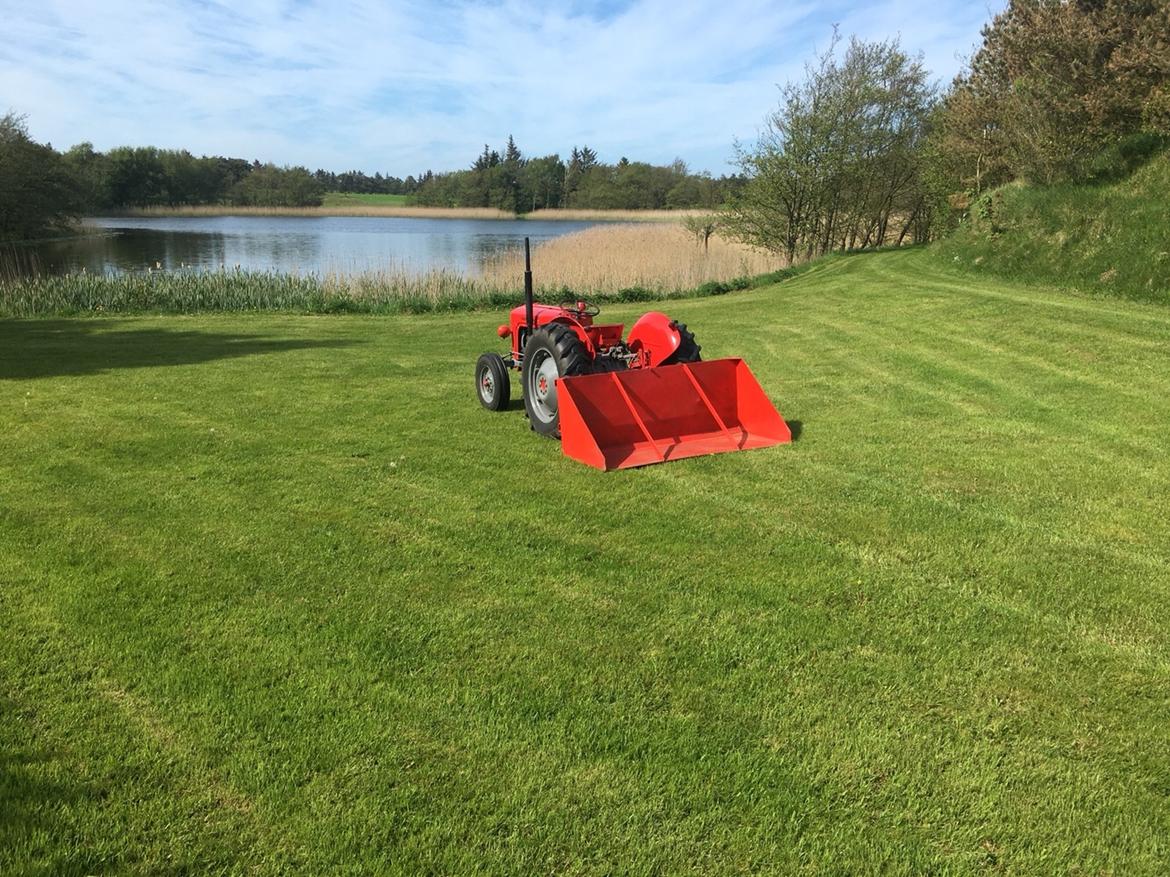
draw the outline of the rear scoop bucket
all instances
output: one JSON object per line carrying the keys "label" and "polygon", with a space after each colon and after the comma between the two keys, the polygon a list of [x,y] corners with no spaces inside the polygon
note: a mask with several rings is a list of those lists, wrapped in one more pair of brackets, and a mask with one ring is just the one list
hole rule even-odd
{"label": "rear scoop bucket", "polygon": [[571,458],[603,470],[624,469],[702,455],[766,447],[791,441],[790,430],[742,359],[728,358],[715,360],[569,377],[558,380],[558,401],[563,452]]}

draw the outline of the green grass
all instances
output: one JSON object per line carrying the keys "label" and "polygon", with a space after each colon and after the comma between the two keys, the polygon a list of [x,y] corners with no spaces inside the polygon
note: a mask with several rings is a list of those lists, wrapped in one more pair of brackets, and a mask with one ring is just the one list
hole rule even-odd
{"label": "green grass", "polygon": [[409,206],[409,196],[405,195],[383,194],[373,194],[330,192],[325,194],[322,206],[327,207],[342,207],[359,205],[370,206]]}
{"label": "green grass", "polygon": [[1162,153],[1121,181],[1044,187],[1013,184],[991,192],[971,206],[969,221],[956,232],[934,248],[942,259],[978,273],[985,273],[1022,282],[1057,284],[1100,295],[1114,296],[1170,304],[1170,153]]}
{"label": "green grass", "polygon": [[[521,410],[491,415],[475,403],[470,372],[477,353],[496,346],[497,313],[397,317],[221,315],[0,321],[0,873],[888,873],[1159,874],[1170,856],[1170,529],[1170,367],[1170,311],[1122,301],[1098,300],[941,270],[929,252],[911,250],[831,260],[773,288],[671,304],[711,356],[743,355],[800,435],[794,445],[604,475],[573,462],[528,430]],[[628,304],[606,312],[629,322],[640,309]]]}

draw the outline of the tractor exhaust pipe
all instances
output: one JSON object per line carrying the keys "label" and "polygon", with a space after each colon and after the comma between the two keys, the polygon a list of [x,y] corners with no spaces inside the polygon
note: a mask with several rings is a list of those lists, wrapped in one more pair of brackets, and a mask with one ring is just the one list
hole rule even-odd
{"label": "tractor exhaust pipe", "polygon": [[534,320],[533,309],[534,305],[533,290],[533,283],[530,256],[530,246],[529,237],[524,237],[525,257],[524,287],[525,301],[525,313],[527,334],[529,338],[534,328]]}

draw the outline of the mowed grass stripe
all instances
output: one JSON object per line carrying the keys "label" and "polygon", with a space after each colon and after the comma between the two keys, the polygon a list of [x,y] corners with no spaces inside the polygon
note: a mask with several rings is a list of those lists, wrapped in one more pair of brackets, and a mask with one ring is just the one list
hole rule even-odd
{"label": "mowed grass stripe", "polygon": [[[1092,342],[1092,333],[1079,325],[1069,325],[1064,320],[1033,317],[1027,320],[1013,319],[1015,315],[1004,313],[997,321],[987,321],[986,331],[977,338],[925,319],[890,321],[871,314],[866,321],[868,326],[879,326],[894,333],[911,334],[926,340],[941,339],[987,351],[991,360],[1007,369],[1007,360],[1055,374],[1079,384],[1087,383],[1131,398],[1155,402],[1133,382],[1147,375],[1134,369],[1134,353],[1160,351],[1161,341],[1136,334],[1116,339],[1106,348]],[[1109,366],[1109,374],[1127,374],[1128,380],[1120,381],[1083,370],[1077,371],[1061,366],[1071,357]]]}
{"label": "mowed grass stripe", "polygon": [[1136,431],[1141,427],[1125,417],[1129,407],[1103,408],[1102,402],[1117,405],[1112,396],[1103,396],[1090,388],[1054,385],[1050,377],[1027,369],[1011,369],[1011,364],[992,363],[992,369],[978,367],[975,362],[989,362],[984,358],[950,355],[952,347],[922,335],[910,335],[900,327],[869,323],[864,332],[853,331],[842,325],[823,321],[824,326],[855,345],[879,339],[878,346],[885,351],[884,360],[903,365],[897,374],[888,372],[892,385],[946,401],[970,414],[986,418],[1003,416],[1005,412],[1017,419],[1034,414],[1055,425],[1062,435],[1078,440],[1087,435],[1109,443],[1109,453],[1123,452],[1137,459],[1159,453],[1164,446],[1156,437],[1144,442]]}
{"label": "mowed grass stripe", "polygon": [[[1038,387],[1008,392],[1001,389],[1005,382],[1024,385],[1030,376],[1028,369],[1014,369],[1008,374],[1001,373],[995,359],[980,356],[977,362],[991,365],[994,370],[978,369],[974,388],[983,398],[993,400],[1001,409],[1003,398],[1014,398],[1018,407],[1008,428],[1001,430],[1002,418],[997,416],[991,423],[992,431],[984,436],[987,442],[1017,441],[1028,435],[1034,443],[1042,435],[1031,421],[1033,410],[1064,428],[1050,431],[1052,438],[1044,443],[1051,446],[1068,445],[1075,449],[1071,462],[1103,493],[1108,495],[1110,470],[1123,469],[1128,477],[1147,487],[1165,482],[1165,469],[1152,464],[1163,459],[1165,443],[1157,426],[1160,394],[1146,382],[1137,380],[1144,370],[1135,371],[1134,396],[1143,391],[1148,399],[1137,408],[1121,407],[1115,396],[1088,392],[1075,385],[1053,388],[1042,378]],[[960,373],[953,377],[962,380],[962,371],[976,371],[966,358],[951,355],[945,346],[936,343],[934,331],[919,331],[910,324],[892,324],[870,318],[864,331],[851,335],[858,346],[870,342],[871,333],[880,339],[879,349],[893,351],[891,357],[907,360],[903,351],[912,344],[916,353],[908,359],[909,369],[893,379],[914,386],[914,375],[927,373],[935,377],[952,377],[950,369],[958,366]],[[930,369],[936,361],[949,367],[937,375]],[[985,381],[996,382],[993,394],[987,397]],[[1082,457],[1093,461],[1095,472],[1084,466]],[[1022,436],[1014,427],[1027,429]]]}
{"label": "mowed grass stripe", "polygon": [[[1052,440],[1048,445],[1074,444],[1077,453],[1087,455],[1096,462],[1111,464],[1115,469],[1119,462],[1126,468],[1130,468],[1132,476],[1147,484],[1151,478],[1160,483],[1164,477],[1148,465],[1154,454],[1142,454],[1140,462],[1135,462],[1128,466],[1126,460],[1118,460],[1116,454],[1108,450],[1102,450],[1084,441],[1084,421],[1075,419],[1065,421],[1069,424],[1067,432],[1054,431]],[[891,327],[891,331],[878,336],[880,342],[877,346],[883,350],[899,349],[896,343],[902,327]],[[929,363],[932,359],[944,356],[936,345],[931,344],[929,350],[921,353],[910,372],[920,374],[919,363]],[[998,374],[981,371],[978,376],[983,382],[976,387],[981,392],[988,390],[985,381],[996,381],[993,391],[997,390],[1007,378]],[[1059,416],[1064,409],[1074,407],[1075,399],[1061,399],[1058,404],[1048,405],[1050,415],[1054,413]],[[869,339],[866,333],[853,335],[856,349],[860,349]],[[1102,479],[1095,485],[1099,491],[1107,491],[1110,486],[1107,479]],[[1029,393],[1018,393],[1027,411],[1031,403]],[[1002,439],[1006,436],[987,435],[984,440],[991,442]],[[822,348],[816,348],[810,344],[807,348],[818,352]],[[1088,475],[1087,467],[1080,465],[1080,469]],[[901,384],[904,380],[896,378],[894,383]],[[1032,435],[1038,435],[1035,428],[1031,427]],[[872,320],[865,324],[867,328],[873,325]],[[1124,553],[1131,549],[1121,548],[1119,552]],[[914,343],[918,342],[919,335],[914,335]],[[924,392],[933,393],[928,387]],[[1155,559],[1154,563],[1160,563],[1161,559]],[[878,325],[888,326],[884,321]],[[1146,445],[1149,450],[1158,450]],[[1122,422],[1121,429],[1126,428]]]}
{"label": "mowed grass stripe", "polygon": [[[972,359],[947,354],[946,348],[930,342],[905,346],[897,357],[907,361],[917,373],[929,368],[941,387],[952,387],[956,393],[968,388],[981,403],[983,416],[996,425],[985,441],[1026,441],[1032,444],[1064,445],[1077,452],[1076,464],[1086,459],[1097,464],[1097,469],[1082,473],[1093,484],[1101,471],[1112,471],[1142,482],[1162,482],[1165,473],[1154,464],[1164,456],[1166,444],[1156,424],[1156,405],[1142,405],[1141,415],[1109,394],[1103,394],[1079,385],[1056,384],[1043,376],[1034,384],[1034,375],[1024,368],[1013,378],[1000,372],[998,365],[988,359],[992,369],[977,368]],[[1040,418],[1050,425],[1045,438],[1031,427]],[[1021,423],[1027,431],[1023,436],[1013,427]],[[1108,492],[1109,484],[1097,484]],[[1055,477],[1062,478],[1062,473],[1054,472]]]}
{"label": "mowed grass stripe", "polygon": [[1108,296],[1096,297],[1049,286],[1020,284],[988,277],[975,277],[947,269],[924,257],[921,251],[908,251],[888,254],[891,260],[900,257],[907,262],[891,261],[875,269],[875,277],[892,286],[907,285],[907,278],[899,274],[903,267],[915,274],[909,281],[913,286],[922,283],[936,292],[980,300],[989,306],[994,302],[1026,306],[1028,313],[1049,311],[1053,317],[1063,317],[1063,323],[1080,331],[1087,329],[1100,333],[1102,338],[1124,341],[1142,333],[1163,336],[1170,332],[1170,317],[1162,305],[1124,301]]}
{"label": "mowed grass stripe", "polygon": [[[880,340],[879,348],[893,357],[904,351],[912,337],[916,345],[928,347],[930,351],[924,355],[928,373],[933,374],[928,367],[936,361],[948,355],[944,345],[938,344],[939,338],[962,343],[962,339],[953,333],[935,331],[928,320],[899,319],[896,323],[875,315],[867,318],[863,329],[854,329],[853,339],[858,344],[864,343],[869,334]],[[1003,381],[994,371],[976,370],[973,359],[994,366],[996,371],[1003,371],[1014,385],[1022,383],[1021,379],[1028,376],[1029,369],[1015,369],[1008,363],[1002,363],[995,357],[965,357],[957,358],[961,370],[965,370],[977,379]],[[1053,388],[1047,379],[1034,375],[1037,386],[1022,394],[1026,399],[1034,398],[1034,404],[1044,406]],[[1134,387],[1131,380],[1130,391],[1125,394],[1131,400],[1145,400],[1144,405],[1153,405],[1157,411],[1164,406],[1163,398],[1147,393],[1142,397],[1141,385]],[[1076,383],[1086,383],[1107,388],[1112,385],[1090,377]],[[1032,319],[1026,324],[1032,327],[1047,328],[1048,323]],[[1018,347],[1028,344],[1030,339],[1022,337],[1012,340]],[[1134,380],[1146,377],[1146,372],[1133,373]],[[1127,364],[1134,360],[1128,355],[1123,358]],[[841,330],[843,325],[836,323],[833,328]],[[913,379],[908,375],[900,375],[904,379]],[[1105,400],[1112,401],[1112,397],[1106,395]]]}
{"label": "mowed grass stripe", "polygon": [[[22,692],[36,692],[35,698],[15,698],[6,702],[0,721],[6,728],[6,766],[2,783],[7,804],[2,834],[15,856],[9,864],[11,873],[35,873],[42,865],[57,873],[106,870],[115,862],[134,870],[155,871],[174,866],[172,834],[176,826],[190,826],[182,832],[191,867],[218,868],[226,855],[247,861],[261,848],[270,857],[285,843],[256,812],[253,803],[219,778],[218,773],[183,737],[107,676],[87,648],[75,639],[77,628],[64,626],[45,609],[7,586],[1,602],[12,633],[0,655],[7,699]],[[132,805],[103,810],[100,829],[73,836],[75,811],[116,795]],[[49,833],[38,840],[56,846],[42,862],[19,856],[28,834]],[[83,744],[95,738],[102,740],[100,751]]]}
{"label": "mowed grass stripe", "polygon": [[[95,847],[105,869],[192,870],[453,872],[771,871],[1100,870],[1155,873],[1167,851],[1164,801],[1168,591],[1165,530],[1157,493],[1168,467],[1151,454],[1139,481],[1126,454],[1084,455],[1086,441],[1070,441],[1059,409],[1014,408],[1011,422],[972,418],[945,399],[1014,404],[1053,376],[928,334],[925,321],[1039,358],[1050,348],[1001,335],[1032,312],[1025,302],[986,301],[976,280],[962,295],[935,287],[927,253],[833,260],[768,291],[670,304],[712,356],[743,354],[780,409],[804,427],[794,446],[603,475],[571,462],[528,430],[520,410],[492,416],[473,402],[470,373],[476,354],[494,346],[495,315],[387,319],[251,317],[139,319],[36,331],[40,323],[0,324],[0,336],[34,380],[0,380],[0,401],[20,428],[0,434],[0,575],[33,611],[15,614],[17,642],[2,690],[23,711],[63,720],[110,697],[37,682],[39,665],[82,664],[183,744],[162,752],[147,733],[103,800],[83,789],[69,808],[39,807],[7,846],[11,861],[93,871]],[[182,803],[188,778],[205,775],[253,805],[234,840],[198,839],[198,815],[151,821],[144,779]],[[69,721],[74,759],[118,752],[96,721]],[[1103,364],[1073,362],[1090,381],[1052,381],[1052,400],[1097,401]],[[39,654],[37,612],[53,618],[82,648]],[[48,723],[25,724],[16,755],[53,745]],[[139,354],[132,364],[100,341],[108,334]],[[1133,370],[1158,364],[1156,350],[1138,346]],[[1042,343],[1065,329],[1047,317]],[[637,307],[606,312],[629,323]],[[50,772],[32,760],[30,782]]]}

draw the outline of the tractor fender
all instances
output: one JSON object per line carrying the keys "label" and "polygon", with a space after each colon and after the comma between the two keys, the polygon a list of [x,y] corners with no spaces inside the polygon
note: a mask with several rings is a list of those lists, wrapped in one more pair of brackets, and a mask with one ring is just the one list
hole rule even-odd
{"label": "tractor fender", "polygon": [[579,322],[567,316],[561,315],[540,324],[556,323],[565,326],[573,331],[585,347],[591,357],[596,355],[596,350],[593,341],[585,327]]}
{"label": "tractor fender", "polygon": [[630,331],[627,341],[630,350],[638,355],[644,366],[653,367],[660,365],[676,352],[681,342],[681,336],[674,322],[664,313],[651,311],[645,314],[636,321]]}

